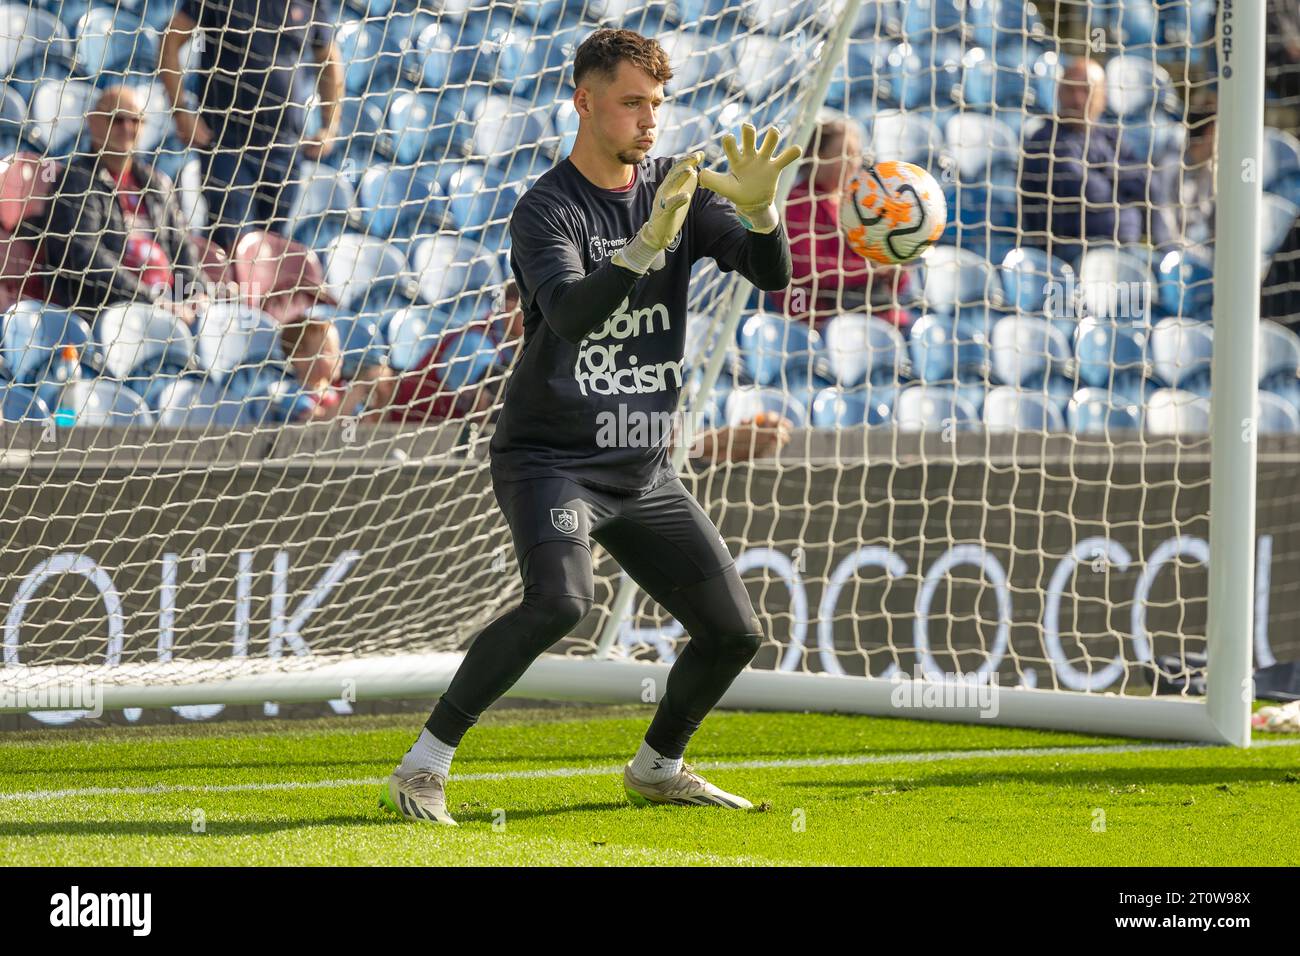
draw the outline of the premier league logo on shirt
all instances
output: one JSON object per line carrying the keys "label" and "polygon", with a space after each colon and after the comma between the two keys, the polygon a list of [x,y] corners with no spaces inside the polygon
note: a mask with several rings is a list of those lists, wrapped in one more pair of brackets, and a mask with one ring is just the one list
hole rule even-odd
{"label": "premier league logo on shirt", "polygon": [[566,534],[570,534],[576,530],[578,526],[578,517],[576,511],[569,509],[551,509],[550,513],[552,522],[556,529]]}

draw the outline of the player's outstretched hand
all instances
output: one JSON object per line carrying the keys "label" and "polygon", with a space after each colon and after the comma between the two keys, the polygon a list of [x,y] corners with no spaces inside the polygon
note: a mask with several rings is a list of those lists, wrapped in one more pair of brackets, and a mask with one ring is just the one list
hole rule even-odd
{"label": "player's outstretched hand", "polygon": [[781,134],[775,127],[768,127],[761,143],[756,147],[756,129],[747,122],[742,128],[740,149],[730,132],[723,137],[722,146],[728,160],[729,168],[726,174],[711,170],[700,170],[699,177],[700,185],[730,200],[734,205],[745,226],[752,231],[767,233],[775,229],[779,220],[775,202],[778,181],[781,171],[802,156],[802,149],[797,146],[786,147],[779,155],[773,156]]}
{"label": "player's outstretched hand", "polygon": [[662,265],[664,252],[681,230],[689,209],[689,204],[698,182],[698,168],[703,159],[703,152],[696,152],[687,155],[673,164],[666,173],[654,196],[651,215],[635,236],[613,256],[613,263],[641,274]]}

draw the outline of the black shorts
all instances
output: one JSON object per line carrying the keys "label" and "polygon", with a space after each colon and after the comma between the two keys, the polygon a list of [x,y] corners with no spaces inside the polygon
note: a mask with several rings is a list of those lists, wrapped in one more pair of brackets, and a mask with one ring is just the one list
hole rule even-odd
{"label": "black shorts", "polygon": [[[717,576],[734,566],[734,560],[718,529],[678,477],[643,495],[623,495],[595,489],[560,476],[509,481],[493,478],[494,492],[512,533],[514,548],[526,586],[537,578],[528,559],[533,549],[542,542],[563,541],[590,552],[592,539],[605,547],[628,574],[653,598]],[[586,588],[575,582],[562,593],[575,594]]]}

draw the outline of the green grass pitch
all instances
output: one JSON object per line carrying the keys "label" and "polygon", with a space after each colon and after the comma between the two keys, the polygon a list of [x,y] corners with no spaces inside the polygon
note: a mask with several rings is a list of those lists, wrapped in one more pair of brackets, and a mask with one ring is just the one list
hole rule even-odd
{"label": "green grass pitch", "polygon": [[489,711],[460,747],[448,790],[449,808],[462,825],[455,829],[400,822],[378,808],[378,787],[420,728],[419,715],[0,734],[0,858],[24,865],[406,864],[735,865],[1300,865],[1294,826],[1300,809],[1300,739],[1259,733],[1248,751],[1003,728],[834,715],[716,712],[703,724],[686,757],[718,784],[753,800],[755,811],[676,807],[634,808],[623,795],[620,770],[644,733],[652,708],[631,706]]}

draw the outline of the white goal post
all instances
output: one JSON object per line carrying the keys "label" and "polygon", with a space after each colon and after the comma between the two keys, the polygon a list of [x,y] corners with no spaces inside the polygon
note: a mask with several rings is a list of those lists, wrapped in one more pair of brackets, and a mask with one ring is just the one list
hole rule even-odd
{"label": "white goal post", "polygon": [[[428,349],[439,384],[418,421],[268,421],[279,391],[236,393],[236,424],[157,405],[160,388],[140,387],[141,415],[124,428],[108,417],[69,428],[7,422],[0,469],[8,557],[0,575],[6,610],[0,708],[60,724],[87,712],[169,707],[198,720],[226,705],[430,697],[443,692],[475,633],[520,598],[516,561],[487,481],[487,440],[516,348],[499,334],[498,307],[509,274],[504,226],[518,192],[568,151],[574,128],[563,107],[573,44],[602,23],[659,35],[675,66],[660,141],[668,151],[708,147],[743,121],[778,122],[805,149],[819,124],[840,118],[859,130],[868,160],[912,159],[943,184],[951,227],[937,246],[880,300],[848,302],[838,278],[812,277],[799,294],[839,297],[827,317],[797,317],[706,261],[693,278],[683,399],[691,428],[726,430],[774,408],[795,422],[794,439],[778,454],[753,461],[689,461],[682,441],[673,458],[736,555],[768,639],[720,705],[748,709],[815,710],[1249,745],[1252,668],[1300,646],[1267,630],[1269,616],[1299,597],[1279,579],[1300,554],[1300,522],[1287,476],[1300,461],[1300,440],[1259,438],[1260,306],[1265,135],[1263,4],[1223,0],[1216,33],[1134,35],[1134,25],[1072,2],[1039,11],[1030,0],[583,2],[404,4],[346,3],[337,31],[347,76],[339,154],[298,169],[302,187],[285,230],[318,255],[334,301],[347,376],[371,362],[417,378]],[[1071,58],[1084,53],[1106,70],[1109,123],[1151,186],[1166,167],[1182,182],[1211,168],[1190,159],[1191,95],[1217,82],[1212,234],[1194,238],[1180,221],[1178,258],[1146,248],[1141,321],[1097,314],[1092,295],[1129,283],[1139,243],[1086,242],[1066,281],[1088,308],[1077,315],[1049,305],[1064,275],[1024,224],[1027,205],[1049,200],[1024,184],[1032,131],[1062,119],[1057,103]],[[509,693],[520,698],[653,703],[687,634],[596,550],[597,606],[576,632],[538,660]],[[1085,430],[1081,392],[1120,393],[1120,369],[1135,363],[1134,423]],[[184,372],[154,360],[149,375],[239,384],[197,335]],[[5,394],[46,393],[23,370],[5,332]],[[997,419],[994,395],[1045,406],[1040,424]],[[56,112],[17,145],[30,154],[72,127]],[[1082,341],[1089,331],[1110,334],[1099,388]],[[190,171],[193,154],[162,137],[154,161]],[[1208,418],[1175,413],[1173,429],[1153,424],[1164,393]],[[782,179],[781,198],[808,196],[812,163]],[[827,238],[815,219],[793,236],[797,257]],[[1213,315],[1190,315],[1193,297],[1210,308],[1199,261],[1212,271]],[[4,313],[5,328],[42,309],[26,297]],[[1182,342],[1212,330],[1212,350],[1185,351]],[[75,55],[64,87],[88,81]],[[117,66],[126,82],[145,69],[134,58]],[[269,346],[254,368],[286,365]],[[1257,508],[1279,516],[1257,535]],[[1211,362],[1196,379],[1183,361]],[[154,331],[129,342],[146,353]],[[1114,202],[1117,224],[1133,202]]]}

